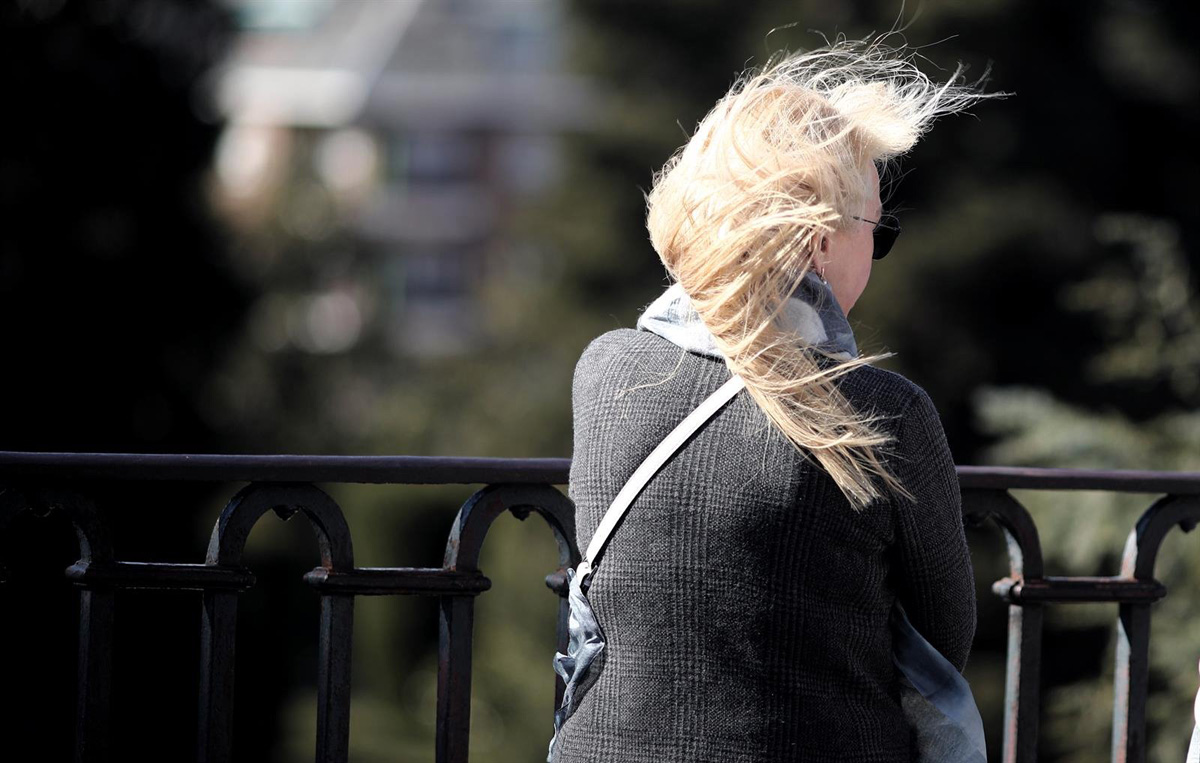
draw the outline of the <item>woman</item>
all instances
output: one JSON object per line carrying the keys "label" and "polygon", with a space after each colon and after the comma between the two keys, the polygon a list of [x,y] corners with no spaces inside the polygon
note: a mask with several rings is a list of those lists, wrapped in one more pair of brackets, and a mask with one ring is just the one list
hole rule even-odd
{"label": "woman", "polygon": [[591,681],[554,737],[550,758],[558,763],[656,761],[912,761],[915,737],[901,705],[890,621],[898,602],[918,631],[960,672],[967,659],[975,622],[973,577],[964,536],[956,471],[934,404],[919,385],[871,364],[887,355],[860,357],[846,317],[868,283],[873,258],[882,257],[898,229],[882,208],[878,167],[910,149],[937,116],[961,110],[984,95],[965,85],[934,84],[911,64],[911,55],[875,43],[840,41],[818,50],[773,60],[761,71],[741,78],[655,178],[648,200],[650,240],[675,283],[630,328],[611,331],[590,342],[576,366],[573,388],[575,438],[569,492],[577,508],[578,547],[584,548],[619,489],[650,451],[702,401],[737,373],[747,385],[652,478],[612,537],[586,595],[607,640],[592,666]]}

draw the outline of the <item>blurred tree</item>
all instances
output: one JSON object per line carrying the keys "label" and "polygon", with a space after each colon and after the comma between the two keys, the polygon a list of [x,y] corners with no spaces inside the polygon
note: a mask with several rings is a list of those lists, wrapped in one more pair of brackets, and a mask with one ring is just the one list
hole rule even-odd
{"label": "blurred tree", "polygon": [[[215,5],[184,0],[24,0],[0,5],[0,87],[6,103],[0,161],[0,325],[4,326],[5,373],[0,376],[0,450],[190,452],[219,449],[219,440],[199,413],[198,394],[224,343],[238,328],[247,295],[226,268],[223,237],[205,209],[202,184],[218,129],[192,85],[222,53],[231,29],[224,11]],[[27,517],[0,537],[0,560],[11,572],[2,592],[9,617],[0,639],[4,662],[4,726],[8,749],[36,749],[41,760],[67,760],[72,746],[76,616],[73,590],[61,573],[79,554],[73,533],[60,519],[42,522]],[[114,731],[116,757],[135,760],[186,757],[195,725],[196,609],[192,597],[127,594],[118,597]],[[182,491],[165,498],[161,487],[96,486],[93,493],[107,512],[122,558],[195,561],[198,554],[191,520],[208,499],[207,491]]]}
{"label": "blurred tree", "polygon": [[[1116,257],[1099,264],[1088,278],[1062,288],[1059,303],[1065,310],[1094,315],[1105,329],[1107,345],[1082,368],[1081,383],[1163,401],[1155,416],[1135,420],[1112,404],[1097,410],[1063,400],[1045,389],[1028,386],[984,386],[973,393],[981,429],[998,439],[982,453],[986,462],[1015,465],[1179,471],[1200,471],[1200,307],[1180,244],[1179,230],[1171,221],[1137,214],[1110,214],[1099,217],[1095,229],[1098,241]],[[1115,623],[1114,607],[1051,608],[1050,638],[1069,643],[1080,665],[1069,675],[1060,670],[1049,675],[1043,740],[1051,758],[1074,763],[1099,759],[1107,754],[1110,735]],[[1200,602],[1192,594],[1200,585],[1200,564],[1191,539],[1171,538],[1155,572],[1171,594],[1155,608],[1147,737],[1152,761],[1183,760],[1191,729],[1191,704],[1197,690],[1193,667],[1200,653],[1193,637],[1200,622]],[[1032,492],[1021,497],[1037,520],[1049,569],[1087,575],[1116,574],[1126,536],[1154,497],[1106,493],[1050,494]],[[1079,651],[1080,635],[1093,634],[1091,649]]]}

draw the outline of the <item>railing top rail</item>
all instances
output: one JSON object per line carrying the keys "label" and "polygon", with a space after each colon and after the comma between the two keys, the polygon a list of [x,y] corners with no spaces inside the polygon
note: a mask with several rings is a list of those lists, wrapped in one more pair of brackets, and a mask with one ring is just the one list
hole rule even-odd
{"label": "railing top rail", "polygon": [[[569,458],[510,458],[415,456],[258,455],[192,454],[63,453],[0,451],[0,477],[232,482],[308,482],[402,484],[494,484],[499,483],[568,484]],[[1168,472],[1125,470],[1099,470],[977,466],[957,466],[960,485],[965,489],[1095,490],[1144,493],[1200,494],[1200,472]]]}
{"label": "railing top rail", "polygon": [[960,487],[978,489],[1086,490],[1156,494],[1200,495],[1200,472],[1180,472],[1133,470],[1105,470],[1014,467],[957,466]]}
{"label": "railing top rail", "polygon": [[310,482],[396,484],[486,484],[509,483],[567,484],[570,460],[565,458],[510,458],[411,456],[265,455],[85,453],[55,453],[0,451],[0,477],[229,482]]}

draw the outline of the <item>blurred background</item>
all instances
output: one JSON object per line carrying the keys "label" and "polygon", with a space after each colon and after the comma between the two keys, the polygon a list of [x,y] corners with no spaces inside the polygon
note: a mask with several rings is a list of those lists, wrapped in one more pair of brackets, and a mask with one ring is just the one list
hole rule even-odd
{"label": "blurred background", "polygon": [[[938,404],[958,464],[1200,470],[1200,302],[1197,298],[1197,158],[1200,76],[1195,3],[900,2],[536,0],[13,0],[0,7],[0,73],[5,113],[0,151],[0,308],[5,364],[0,380],[0,449],[53,451],[380,454],[538,457],[571,455],[570,383],[575,361],[592,336],[633,322],[668,282],[644,230],[644,194],[657,170],[744,68],[841,32],[856,38],[902,23],[935,78],[965,62],[971,79],[991,66],[990,88],[1016,93],[945,121],[907,158],[887,201],[906,231],[851,316],[862,350],[896,352],[884,365],[922,384]],[[508,519],[493,529],[481,565],[495,587],[477,601],[471,745],[475,760],[543,761],[552,728],[555,599],[541,579],[557,565],[549,529]],[[310,760],[315,737],[316,595],[299,579],[319,558],[308,527],[267,519],[254,530],[246,557],[259,582],[240,602],[235,746],[242,760]],[[71,757],[76,605],[60,571],[79,555],[69,524],[27,517],[0,538],[0,559],[9,570],[0,640],[6,744],[35,743],[46,761]],[[199,596],[118,593],[114,755],[131,760],[187,759],[194,741]],[[366,762],[432,760],[437,624],[433,601],[394,596],[356,602],[351,760]],[[1048,609],[1041,760],[1072,763],[1109,758],[1115,606],[1058,606]],[[1149,727],[1151,761],[1183,760],[1200,657],[1200,553],[1178,533],[1160,555],[1159,576],[1174,593],[1155,607]],[[474,487],[336,487],[362,566],[439,566],[451,519]],[[238,486],[136,485],[102,495],[121,559],[199,562],[215,517]],[[1015,492],[1037,517],[1052,574],[1114,574],[1126,533],[1154,496]],[[981,607],[977,643],[967,670],[999,756],[1006,612],[989,585],[1008,571],[998,530],[971,531]]]}

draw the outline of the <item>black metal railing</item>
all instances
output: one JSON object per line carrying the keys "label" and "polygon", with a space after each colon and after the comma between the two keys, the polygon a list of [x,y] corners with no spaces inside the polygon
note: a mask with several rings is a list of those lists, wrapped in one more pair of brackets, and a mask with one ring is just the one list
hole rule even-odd
{"label": "black metal railing", "polygon": [[[78,680],[75,752],[78,762],[109,759],[109,697],[112,689],[113,599],[115,590],[146,589],[202,592],[202,609],[197,761],[225,761],[231,759],[235,632],[239,592],[253,585],[254,577],[241,560],[250,529],[270,510],[285,518],[300,512],[313,526],[319,540],[320,566],[303,577],[320,597],[316,761],[345,761],[348,755],[351,644],[354,597],[362,595],[427,595],[439,601],[439,660],[435,760],[439,763],[465,763],[468,758],[473,599],[491,586],[477,564],[491,522],[507,511],[523,519],[535,511],[549,524],[558,545],[558,567],[546,584],[559,595],[558,650],[566,651],[567,623],[565,569],[578,563],[572,502],[554,486],[568,483],[569,459],[71,454],[0,452],[0,533],[22,512],[62,512],[77,529],[81,557],[65,573],[80,589]],[[1008,763],[1035,761],[1037,753],[1043,613],[1047,603],[1116,602],[1118,637],[1112,759],[1122,763],[1144,762],[1151,604],[1167,593],[1154,576],[1155,557],[1165,536],[1177,525],[1188,531],[1200,520],[1200,474],[958,467],[965,519],[973,525],[993,520],[1005,533],[1012,573],[993,588],[1010,605],[1003,758]],[[116,559],[104,516],[80,484],[96,481],[248,482],[229,500],[213,529],[205,562],[193,564],[130,562]],[[449,531],[443,565],[435,568],[364,568],[355,566],[350,530],[339,505],[313,483],[435,484],[485,484],[463,504]],[[1057,577],[1045,575],[1038,531],[1028,511],[1008,492],[1013,489],[1121,491],[1162,495],[1140,517],[1125,546],[1121,574],[1113,577]],[[556,678],[555,706],[561,702],[563,682]]]}

